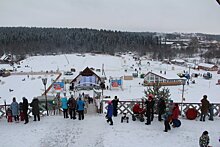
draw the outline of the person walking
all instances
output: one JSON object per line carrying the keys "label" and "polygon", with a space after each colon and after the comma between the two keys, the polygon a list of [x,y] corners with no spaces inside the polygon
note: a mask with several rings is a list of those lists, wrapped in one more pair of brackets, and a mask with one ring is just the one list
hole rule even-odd
{"label": "person walking", "polygon": [[16,101],[16,99],[17,98],[13,97],[13,101],[10,106],[10,107],[12,111],[12,116],[14,117],[14,121],[17,122],[19,121],[19,105]]}
{"label": "person walking", "polygon": [[210,147],[208,146],[210,141],[208,134],[208,131],[204,131],[199,139],[199,143],[200,147]]}
{"label": "person walking", "polygon": [[22,98],[23,100],[22,108],[23,110],[25,123],[23,124],[27,124],[29,122],[28,113],[27,114],[28,110],[28,105],[29,107],[28,100],[24,97]]}
{"label": "person walking", "polygon": [[63,110],[63,112],[64,118],[68,118],[68,106],[67,102],[69,102],[67,100],[66,93],[64,93],[64,97],[61,98],[61,107]]}
{"label": "person walking", "polygon": [[32,103],[31,101],[30,105],[32,108],[32,113],[34,116],[34,120],[32,121],[36,121],[36,117],[37,118],[39,122],[40,120],[40,115],[39,106],[39,102],[38,98],[33,98]]}
{"label": "person walking", "polygon": [[77,105],[78,117],[79,120],[83,120],[84,118],[84,111],[85,103],[80,97],[77,102]]}
{"label": "person walking", "polygon": [[76,101],[74,97],[73,96],[72,94],[68,101],[68,105],[70,117],[70,119],[76,119]]}
{"label": "person walking", "polygon": [[115,97],[112,101],[113,109],[113,116],[116,117],[117,117],[117,112],[119,99],[118,99],[116,95]]}
{"label": "person walking", "polygon": [[113,106],[111,101],[108,102],[107,116],[106,114],[107,122],[108,124],[110,121],[110,125],[113,125],[112,114],[113,116]]}
{"label": "person walking", "polygon": [[207,99],[207,95],[203,95],[203,99],[201,101],[201,114],[200,121],[205,121],[205,118],[208,112],[210,105],[209,101]]}

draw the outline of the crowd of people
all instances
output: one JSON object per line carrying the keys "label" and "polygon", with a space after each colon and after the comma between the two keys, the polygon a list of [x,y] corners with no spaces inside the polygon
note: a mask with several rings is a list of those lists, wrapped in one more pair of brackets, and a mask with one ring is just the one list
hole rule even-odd
{"label": "crowd of people", "polygon": [[[24,97],[21,99],[24,101],[19,103],[17,102],[15,97],[13,97],[12,102],[9,108],[8,108],[6,113],[8,118],[8,122],[12,122],[12,117],[13,117],[15,122],[24,121],[24,124],[27,124],[29,122],[29,118],[28,114],[29,106],[28,100]],[[36,121],[36,120],[40,121],[40,117],[39,100],[37,98],[33,98],[32,102],[30,103],[30,107],[32,107],[32,113],[34,117],[34,120],[32,121]],[[20,115],[20,120],[19,118]]]}
{"label": "crowd of people", "polygon": [[[179,119],[180,111],[178,103],[173,103],[173,101],[169,99],[159,98],[156,102],[153,94],[149,94],[145,102],[145,107],[146,125],[150,125],[154,119],[155,106],[155,102],[157,107],[156,107],[158,115],[158,121],[164,121],[164,132],[168,132],[171,128],[170,124],[174,128],[178,127],[182,124]],[[68,100],[66,93],[63,93],[63,97],[60,98],[60,106],[63,111],[63,117],[65,118],[76,119],[76,115],[78,112],[78,120],[84,120],[84,114],[86,102],[84,100],[84,94],[82,95],[80,94],[78,98],[74,98],[73,94]],[[13,121],[9,119],[15,118],[14,119],[15,122],[19,122],[19,115],[21,121],[24,120],[26,125],[29,121],[29,117],[28,115],[29,105],[28,100],[24,97],[22,98],[23,102],[18,103],[14,97],[10,106],[7,111],[8,121]],[[113,126],[113,121],[112,116],[117,117],[118,113],[118,106],[119,100],[116,95],[113,100],[108,102],[106,118],[108,123]],[[213,120],[213,107],[208,100],[205,94],[201,100],[201,114],[200,121],[205,121],[206,117],[209,112],[209,120]],[[30,107],[32,107],[33,121],[40,121],[40,115],[39,102],[38,98],[33,98],[32,102],[30,103]],[[205,147],[209,145],[209,140],[208,131],[204,131],[202,135],[199,140],[200,147]],[[88,99],[90,103],[94,100]],[[128,118],[125,113],[126,119]],[[143,113],[143,109],[139,109],[142,111]]]}

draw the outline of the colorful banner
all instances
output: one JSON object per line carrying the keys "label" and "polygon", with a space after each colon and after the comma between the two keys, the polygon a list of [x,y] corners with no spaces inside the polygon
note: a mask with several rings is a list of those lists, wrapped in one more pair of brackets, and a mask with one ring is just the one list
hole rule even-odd
{"label": "colorful banner", "polygon": [[63,90],[64,88],[64,82],[56,82],[53,84],[53,88],[56,90]]}

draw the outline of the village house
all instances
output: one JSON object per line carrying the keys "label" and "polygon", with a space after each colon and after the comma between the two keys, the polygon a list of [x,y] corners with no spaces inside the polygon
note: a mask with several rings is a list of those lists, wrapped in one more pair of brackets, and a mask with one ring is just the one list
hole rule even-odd
{"label": "village house", "polygon": [[155,83],[159,83],[162,86],[167,86],[178,85],[182,85],[186,79],[184,78],[180,78],[177,74],[173,73],[168,73],[165,71],[160,71],[159,73],[155,72],[151,72],[153,71],[149,72],[145,75],[143,85],[146,86],[151,86],[155,84]]}
{"label": "village house", "polygon": [[200,69],[208,71],[218,71],[218,66],[213,64],[201,63],[199,64],[198,65],[198,69]]}
{"label": "village house", "polygon": [[100,88],[101,78],[100,76],[99,76],[90,69],[90,68],[87,67],[82,71],[71,81],[72,85],[71,89],[87,89]]}

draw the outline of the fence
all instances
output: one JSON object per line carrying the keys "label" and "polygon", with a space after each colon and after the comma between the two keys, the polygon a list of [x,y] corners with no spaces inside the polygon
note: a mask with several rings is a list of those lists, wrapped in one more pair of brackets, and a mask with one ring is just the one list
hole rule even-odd
{"label": "fence", "polygon": [[[49,114],[52,115],[60,115],[62,111],[60,108],[55,106],[56,105],[50,105],[48,102],[48,106]],[[7,113],[6,112],[9,107],[10,109],[10,105],[8,104],[4,104],[6,105],[0,105],[0,118],[5,117],[7,117]],[[41,116],[45,116],[46,114],[45,103],[41,103],[39,104],[40,114]],[[32,115],[32,108],[29,107],[28,110],[28,114],[30,118]]]}
{"label": "fence", "polygon": [[[122,114],[125,113],[130,114],[132,115],[133,113],[132,109],[135,103],[139,103],[142,108],[145,108],[144,101],[119,101],[118,106],[118,114]],[[180,108],[182,104],[183,110],[183,114],[181,115],[185,116],[186,112],[189,108],[193,108],[197,110],[197,116],[200,116],[201,112],[201,103],[182,103],[184,104],[178,103]],[[211,103],[213,107],[213,110],[214,116],[218,116],[220,113],[220,103]],[[104,100],[100,103],[102,103],[102,112],[106,112],[107,110],[107,106],[108,100]],[[157,114],[156,104],[155,107],[155,114]]]}

